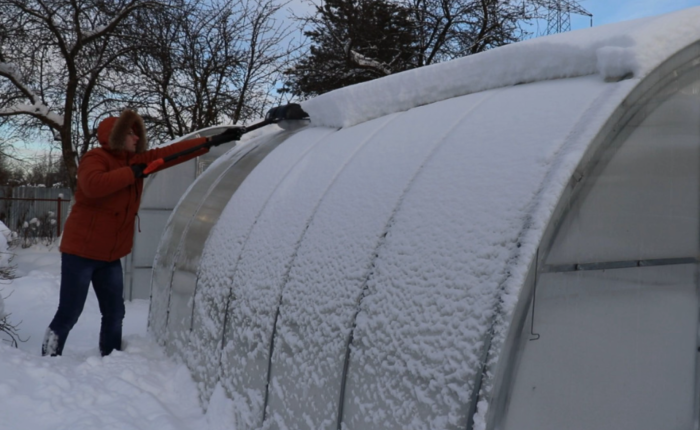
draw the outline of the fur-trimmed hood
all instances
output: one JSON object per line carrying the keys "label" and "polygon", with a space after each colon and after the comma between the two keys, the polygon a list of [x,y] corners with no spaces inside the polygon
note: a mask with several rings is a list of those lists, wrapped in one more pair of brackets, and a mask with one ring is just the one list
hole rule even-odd
{"label": "fur-trimmed hood", "polygon": [[141,153],[147,151],[148,145],[143,118],[134,111],[126,109],[122,112],[119,117],[108,117],[101,121],[98,127],[97,134],[98,142],[106,149],[110,149],[118,152],[124,150],[126,137],[130,130],[133,130],[139,137],[136,148],[136,153]]}

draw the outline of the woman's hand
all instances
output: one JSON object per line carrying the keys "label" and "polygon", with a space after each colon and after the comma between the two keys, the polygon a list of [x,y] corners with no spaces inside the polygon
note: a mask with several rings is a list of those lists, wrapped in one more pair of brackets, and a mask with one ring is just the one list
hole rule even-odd
{"label": "woman's hand", "polygon": [[147,165],[143,163],[139,164],[136,164],[130,165],[130,169],[131,168],[135,178],[137,179],[142,177],[144,178],[148,176],[143,174],[143,171],[146,169]]}

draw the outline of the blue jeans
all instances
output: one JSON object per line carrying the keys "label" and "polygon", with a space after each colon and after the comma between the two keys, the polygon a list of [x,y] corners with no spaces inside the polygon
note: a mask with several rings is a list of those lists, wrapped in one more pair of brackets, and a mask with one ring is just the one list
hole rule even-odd
{"label": "blue jeans", "polygon": [[122,325],[125,312],[123,296],[123,279],[120,259],[110,262],[100,261],[63,253],[62,258],[60,295],[58,309],[47,331],[42,348],[42,355],[61,355],[67,338],[70,331],[77,322],[83,310],[87,296],[90,282],[92,282],[102,316],[99,343],[100,352],[104,356],[109,354],[114,350],[121,350]]}

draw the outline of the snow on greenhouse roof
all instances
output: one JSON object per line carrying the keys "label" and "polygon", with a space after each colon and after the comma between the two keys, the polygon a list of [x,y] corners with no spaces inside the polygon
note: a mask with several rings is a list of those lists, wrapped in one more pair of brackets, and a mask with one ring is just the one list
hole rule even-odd
{"label": "snow on greenhouse roof", "polygon": [[[495,331],[488,361],[496,364],[506,330],[543,234],[572,174],[602,129],[643,78],[672,55],[700,38],[700,7],[682,12],[519,43],[462,59],[410,71],[335,91],[302,103],[315,126],[296,131],[268,155],[242,181],[221,214],[204,247],[193,314],[193,339],[214,339],[226,323],[224,348],[208,348],[203,341],[185,355],[211,393],[219,376],[224,391],[234,400],[234,420],[242,425],[258,421],[266,409],[278,428],[325,427],[339,414],[348,428],[466,428],[466,407],[482,368],[485,340]],[[489,405],[484,395],[474,417],[474,429],[484,430]],[[211,380],[204,371],[212,363],[222,363],[221,372]],[[486,393],[495,382],[489,373],[481,386]],[[234,297],[225,319],[219,307]],[[338,412],[338,392],[346,396],[342,413]],[[352,353],[346,356],[348,333],[352,333]],[[397,357],[396,365],[388,365],[384,357]],[[347,356],[347,376],[341,373]],[[167,301],[152,304],[166,309]]]}
{"label": "snow on greenhouse roof", "polygon": [[376,80],[336,90],[304,102],[303,107],[311,116],[313,125],[343,128],[392,113],[459,96],[516,84],[598,74],[605,80],[615,80],[626,77],[642,78],[672,55],[700,38],[700,6],[664,15],[596,27],[528,40],[459,59],[407,71]]}
{"label": "snow on greenhouse roof", "polygon": [[[350,428],[382,428],[384,420],[396,421],[400,428],[447,428],[450,423],[466,423],[465,404],[478,371],[482,341],[490,327],[495,303],[502,299],[504,312],[512,310],[541,234],[565,184],[597,131],[638,81],[633,79],[607,84],[593,75],[485,91],[429,104],[338,130],[315,126],[300,130],[263,160],[241,184],[222,213],[206,244],[199,280],[213,294],[228,294],[229,287],[236,299],[223,360],[225,370],[261,368],[255,357],[266,356],[270,344],[253,340],[271,338],[275,326],[277,335],[271,369],[270,416],[280,428],[301,428],[294,392],[309,392],[303,416],[317,429],[337,412],[337,402],[321,401],[338,394],[346,337],[355,320],[354,353],[348,368],[347,405],[343,418]],[[250,384],[250,372],[233,372],[221,379],[225,390],[235,399],[251,399],[235,407],[241,422],[251,422],[260,416],[267,372],[259,373],[260,383]],[[385,370],[381,363],[384,356],[397,356],[407,365]],[[209,314],[194,310],[204,327],[217,326]],[[404,413],[423,408],[428,401],[431,412],[418,417]],[[367,380],[363,369],[384,369]],[[419,386],[426,377],[441,384]],[[217,359],[201,348],[209,363]],[[280,317],[275,323],[276,303],[280,303]],[[240,345],[256,345],[254,352]],[[377,401],[367,398],[381,392]],[[367,405],[362,411],[352,405]],[[298,380],[287,375],[303,375]]]}

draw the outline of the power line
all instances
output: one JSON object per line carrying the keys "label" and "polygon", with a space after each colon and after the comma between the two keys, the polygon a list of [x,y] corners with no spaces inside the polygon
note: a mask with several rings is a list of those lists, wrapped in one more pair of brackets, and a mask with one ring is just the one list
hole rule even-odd
{"label": "power line", "polygon": [[577,1],[573,0],[549,0],[546,5],[547,11],[547,29],[546,34],[552,34],[564,32],[571,30],[571,13],[590,17],[590,25],[593,26],[593,15],[579,5]]}

